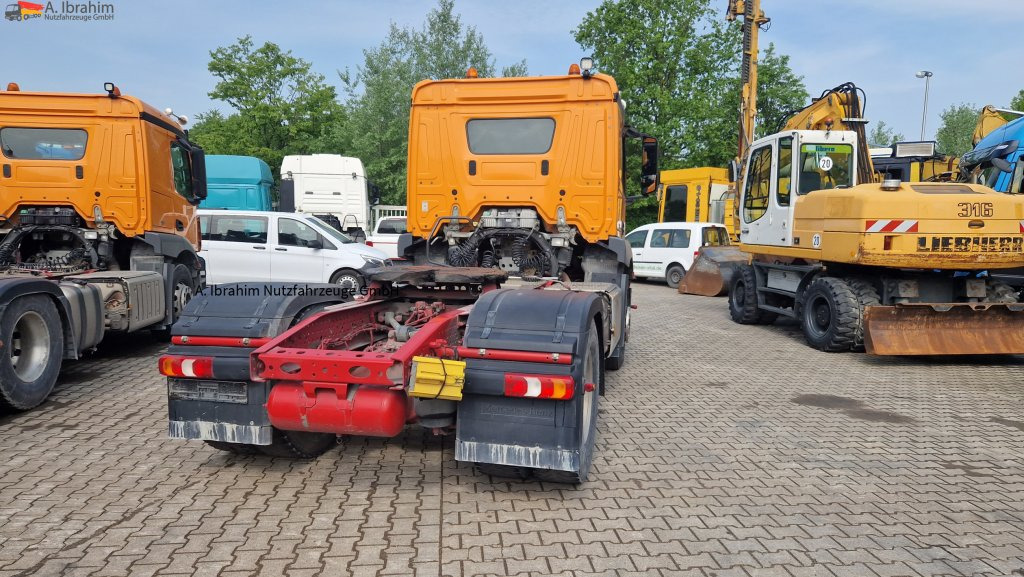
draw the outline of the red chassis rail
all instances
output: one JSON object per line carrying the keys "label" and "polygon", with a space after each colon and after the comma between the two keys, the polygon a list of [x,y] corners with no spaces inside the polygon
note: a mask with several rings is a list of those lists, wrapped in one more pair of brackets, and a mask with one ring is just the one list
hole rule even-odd
{"label": "red chassis rail", "polygon": [[459,324],[469,312],[473,306],[447,309],[428,321],[395,352],[369,352],[320,348],[320,344],[343,335],[347,330],[357,329],[391,301],[385,300],[374,300],[333,310],[327,310],[310,317],[258,349],[251,354],[251,375],[254,380],[357,384],[403,387],[408,381],[413,357],[431,354],[439,347],[450,347],[456,345],[459,338]]}

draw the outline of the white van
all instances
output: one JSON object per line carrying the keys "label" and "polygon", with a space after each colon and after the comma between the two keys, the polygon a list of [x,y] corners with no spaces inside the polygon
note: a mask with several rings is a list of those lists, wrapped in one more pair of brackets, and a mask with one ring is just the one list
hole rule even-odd
{"label": "white van", "polygon": [[730,244],[727,230],[723,225],[712,223],[677,222],[645,224],[630,232],[625,238],[631,247],[633,255],[633,271],[635,277],[665,279],[669,287],[676,288],[686,272],[692,265],[700,246],[721,246]]}
{"label": "white van", "polygon": [[262,281],[308,283],[333,283],[357,290],[364,285],[364,270],[384,266],[387,258],[383,252],[356,242],[318,218],[306,214],[206,209],[200,209],[201,250],[199,254],[206,260],[207,284]]}
{"label": "white van", "polygon": [[281,169],[281,178],[293,184],[293,199],[283,198],[289,188],[282,185],[282,210],[295,211],[317,216],[358,241],[364,239],[369,226],[371,187],[368,183],[363,163],[359,158],[347,157],[335,154],[313,154],[309,155],[290,155],[283,158]]}

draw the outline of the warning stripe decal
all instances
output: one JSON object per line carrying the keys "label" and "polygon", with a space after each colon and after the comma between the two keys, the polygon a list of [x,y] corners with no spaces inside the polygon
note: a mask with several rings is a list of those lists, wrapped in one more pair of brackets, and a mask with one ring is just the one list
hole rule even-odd
{"label": "warning stripe decal", "polygon": [[866,221],[866,232],[879,232],[914,233],[918,232],[918,220],[883,219],[881,220],[870,220]]}

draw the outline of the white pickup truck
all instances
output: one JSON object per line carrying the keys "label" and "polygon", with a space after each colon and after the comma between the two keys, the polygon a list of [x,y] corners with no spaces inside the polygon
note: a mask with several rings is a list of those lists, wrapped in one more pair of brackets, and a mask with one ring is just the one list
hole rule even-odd
{"label": "white pickup truck", "polygon": [[365,241],[365,244],[381,251],[386,254],[389,258],[394,258],[398,257],[397,243],[400,235],[407,232],[406,225],[406,217],[385,217],[378,220],[372,233]]}

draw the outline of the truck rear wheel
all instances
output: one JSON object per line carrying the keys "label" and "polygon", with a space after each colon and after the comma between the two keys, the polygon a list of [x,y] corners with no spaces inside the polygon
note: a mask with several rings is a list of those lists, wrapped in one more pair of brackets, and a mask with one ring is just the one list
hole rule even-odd
{"label": "truck rear wheel", "polygon": [[756,288],[757,284],[755,271],[752,265],[747,264],[737,268],[734,274],[729,292],[729,312],[733,321],[740,324],[772,324],[777,317],[775,313],[764,311],[759,308]]}
{"label": "truck rear wheel", "polygon": [[814,348],[828,352],[848,351],[853,349],[857,341],[858,333],[862,333],[862,309],[857,297],[847,282],[840,278],[823,276],[812,281],[802,296],[801,315],[803,330],[807,343]]}
{"label": "truck rear wheel", "polygon": [[209,446],[215,449],[226,452],[239,455],[253,455],[260,454],[260,450],[259,445],[206,440],[205,443]]}
{"label": "truck rear wheel", "polygon": [[57,310],[52,300],[42,295],[31,295],[18,298],[9,304],[0,319],[0,409],[26,410],[41,404],[52,391],[58,377],[64,348],[64,339],[62,323]]}
{"label": "truck rear wheel", "polygon": [[[588,478],[592,464],[597,431],[597,421],[600,396],[598,392],[604,379],[604,367],[601,357],[601,340],[595,322],[591,323],[580,372],[581,376],[577,382],[576,396],[578,429],[580,433],[579,440],[579,459],[580,467],[578,471],[563,471],[543,469],[535,469],[534,474],[538,480],[556,483],[577,484],[585,482]],[[594,391],[586,392],[586,384],[592,384]]]}
{"label": "truck rear wheel", "polygon": [[[616,371],[622,368],[625,364],[626,352],[626,348],[629,338],[632,305],[631,300],[631,273],[625,273],[622,277],[625,281],[619,284],[625,285],[624,309],[622,313],[623,325],[620,330],[620,334],[618,343],[612,350],[610,355],[605,361],[605,370]],[[600,390],[601,396],[605,393],[603,383]]]}
{"label": "truck rear wheel", "polygon": [[300,459],[311,459],[319,456],[337,444],[337,436],[333,434],[282,430],[274,428],[271,445],[259,445],[259,450],[267,456]]}

